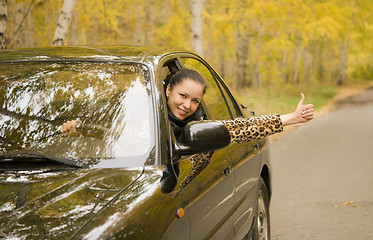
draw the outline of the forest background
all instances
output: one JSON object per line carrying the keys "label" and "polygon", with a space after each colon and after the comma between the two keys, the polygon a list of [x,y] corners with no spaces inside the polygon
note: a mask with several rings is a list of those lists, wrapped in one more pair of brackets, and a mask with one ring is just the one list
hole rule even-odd
{"label": "forest background", "polygon": [[[250,108],[252,103],[259,114],[291,111],[299,99],[299,92],[305,92],[308,102],[312,102],[318,109],[337,93],[342,88],[367,85],[373,77],[373,0],[367,0],[188,0],[24,0],[0,0],[0,41],[2,48],[17,48],[58,45],[156,45],[178,47],[197,52],[207,60],[239,96],[239,100]],[[65,32],[57,37],[59,29],[63,25],[67,25]],[[70,3],[70,10],[66,10]]]}

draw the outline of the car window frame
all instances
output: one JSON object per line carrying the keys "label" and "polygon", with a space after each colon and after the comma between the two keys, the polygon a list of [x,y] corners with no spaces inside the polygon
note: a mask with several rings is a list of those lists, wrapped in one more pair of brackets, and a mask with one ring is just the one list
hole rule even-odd
{"label": "car window frame", "polygon": [[171,68],[176,71],[182,68],[182,67],[179,61],[177,61],[177,55],[173,52],[162,56],[154,70],[156,73],[154,84],[154,88],[157,88],[158,94],[156,105],[163,106],[163,110],[158,108],[156,109],[159,111],[157,115],[158,121],[160,123],[165,122],[165,129],[160,129],[163,127],[159,124],[158,131],[157,139],[158,143],[157,145],[159,148],[158,155],[159,159],[158,164],[166,166],[172,164],[173,152],[172,150],[174,145],[177,144],[176,138],[175,136],[168,117],[167,102],[165,90],[165,78],[168,76],[163,74],[162,68],[167,67],[171,73]]}
{"label": "car window frame", "polygon": [[[227,107],[232,119],[239,117],[244,117],[243,111],[242,110],[233,96],[227,85],[225,83],[221,76],[215,71],[209,63],[208,63],[202,58],[196,54],[184,52],[182,53],[178,53],[177,60],[178,60],[180,65],[184,68],[186,68],[181,59],[182,58],[191,58],[197,61],[198,61],[205,66],[213,77],[218,87]],[[231,105],[227,102],[230,100],[234,108],[235,109],[231,109]],[[226,93],[229,98],[229,100],[226,99],[226,95],[223,93]]]}
{"label": "car window frame", "polygon": [[[202,107],[205,111],[205,114],[208,118],[205,120],[222,120],[233,119],[232,111],[229,106],[228,100],[226,98],[225,94],[223,93],[221,84],[216,80],[216,76],[213,74],[212,69],[207,66],[197,59],[189,57],[181,57],[180,60],[183,64],[183,68],[191,68],[187,64],[191,64],[193,69],[199,72],[204,78],[206,82],[207,86],[207,91],[204,96],[201,102]],[[215,107],[219,107],[224,106],[224,111],[219,111],[219,113],[223,113],[223,115],[219,117],[214,116],[214,111],[212,110],[213,106],[211,100],[207,101],[205,100],[216,94],[218,95],[216,100],[221,100],[225,103]],[[206,69],[209,73],[203,73]],[[212,88],[212,90],[208,89]],[[209,91],[213,91],[212,93]]]}

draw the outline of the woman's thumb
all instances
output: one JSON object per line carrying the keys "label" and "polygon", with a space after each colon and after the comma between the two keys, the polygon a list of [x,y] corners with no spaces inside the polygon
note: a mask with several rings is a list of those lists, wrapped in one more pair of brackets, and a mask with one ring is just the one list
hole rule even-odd
{"label": "woman's thumb", "polygon": [[303,93],[301,93],[301,98],[298,104],[298,106],[300,106],[304,105],[305,99],[305,97]]}

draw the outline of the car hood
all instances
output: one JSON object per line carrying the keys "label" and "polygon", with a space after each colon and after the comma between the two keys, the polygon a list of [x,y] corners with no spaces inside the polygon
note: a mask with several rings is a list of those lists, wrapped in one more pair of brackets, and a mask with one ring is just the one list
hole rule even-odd
{"label": "car hood", "polygon": [[99,213],[108,205],[112,202],[116,200],[118,196],[123,194],[143,173],[144,169],[141,167],[130,169],[85,169],[77,171],[67,172],[56,172],[28,171],[0,174],[0,237],[8,237],[16,239],[36,238],[43,239],[51,239],[58,238],[67,239],[73,236],[88,224]]}

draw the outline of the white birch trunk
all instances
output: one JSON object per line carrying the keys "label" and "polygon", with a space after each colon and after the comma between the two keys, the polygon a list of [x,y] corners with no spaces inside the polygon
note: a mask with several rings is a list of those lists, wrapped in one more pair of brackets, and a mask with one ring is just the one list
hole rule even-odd
{"label": "white birch trunk", "polygon": [[348,57],[349,44],[350,40],[350,36],[349,34],[345,40],[344,38],[342,44],[341,53],[340,64],[337,77],[337,85],[339,85],[339,86],[344,84],[346,79],[346,72]]}
{"label": "white birch trunk", "polygon": [[146,23],[145,39],[145,43],[148,45],[155,45],[154,41],[155,31],[155,13],[154,8],[155,4],[155,0],[149,0],[146,2],[148,3],[144,5],[146,14],[146,19],[147,25]]}
{"label": "white birch trunk", "polygon": [[241,90],[246,86],[246,82],[247,74],[246,76],[247,60],[248,56],[249,46],[250,35],[246,32],[242,33],[238,28],[237,32],[236,41],[236,50],[235,48],[237,61],[236,62],[237,65],[236,70],[236,85],[235,87],[237,91]]}
{"label": "white birch trunk", "polygon": [[255,22],[255,27],[257,34],[256,42],[255,47],[255,51],[254,68],[252,73],[253,77],[252,82],[252,86],[255,88],[260,88],[262,84],[261,62],[260,57],[262,55],[263,37],[264,29],[261,23],[260,22],[256,23]]}
{"label": "white birch trunk", "polygon": [[312,72],[311,74],[312,68],[312,56],[310,52],[306,49],[304,53],[304,82],[308,84],[310,83]]}
{"label": "white birch trunk", "polygon": [[[351,14],[350,23],[348,24],[347,31],[347,35],[342,41],[341,53],[340,64],[337,77],[337,85],[342,85],[345,83],[346,79],[346,71],[348,59],[348,55],[350,42],[351,35],[349,26],[354,23],[354,15],[355,17],[354,10]],[[356,9],[357,3],[357,1],[356,0],[352,2],[352,9]]]}
{"label": "white birch trunk", "polygon": [[66,34],[68,30],[75,2],[75,0],[64,0],[63,4],[56,28],[53,39],[53,45],[56,46],[61,46],[63,45],[65,40]]}
{"label": "white birch trunk", "polygon": [[294,63],[294,67],[293,84],[297,85],[299,82],[299,77],[300,65],[302,54],[301,44],[297,42],[295,51],[294,55],[295,55]]}
{"label": "white birch trunk", "polygon": [[12,35],[12,48],[18,48],[25,47],[26,38],[25,33],[25,28],[23,25],[23,21],[26,10],[25,4],[21,2],[16,1],[13,10],[13,17],[14,31]]}
{"label": "white birch trunk", "polygon": [[7,0],[0,0],[0,49],[6,49],[7,47],[7,42],[6,44],[7,39],[6,37],[7,25],[8,9]]}
{"label": "white birch trunk", "polygon": [[192,50],[198,54],[202,56],[204,55],[203,44],[203,22],[202,18],[203,0],[190,0],[190,31],[191,29],[190,36],[190,41]]}
{"label": "white birch trunk", "polygon": [[319,79],[319,83],[324,83],[325,77],[324,57],[323,44],[324,40],[322,37],[318,40],[316,53],[317,55],[317,64],[314,65],[317,67],[317,78]]}

